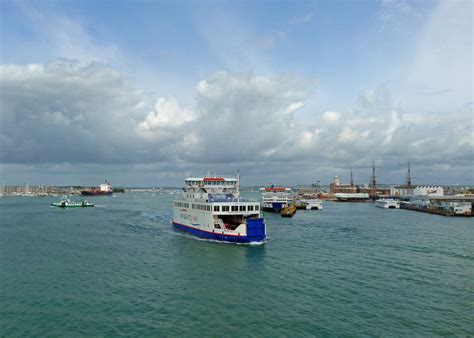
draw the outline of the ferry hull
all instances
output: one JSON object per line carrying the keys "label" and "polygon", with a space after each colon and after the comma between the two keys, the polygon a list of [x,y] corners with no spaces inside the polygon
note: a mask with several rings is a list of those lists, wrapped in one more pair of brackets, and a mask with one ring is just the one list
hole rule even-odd
{"label": "ferry hull", "polygon": [[272,205],[271,206],[267,205],[265,205],[261,208],[265,211],[274,212],[280,213],[282,209],[285,205],[284,203],[272,203]]}
{"label": "ferry hull", "polygon": [[179,223],[172,221],[174,227],[180,230],[191,234],[198,237],[212,240],[228,242],[237,243],[244,243],[261,242],[266,239],[266,233],[264,220],[261,218],[257,219],[252,219],[247,221],[247,236],[242,236],[221,234],[204,230],[199,229]]}

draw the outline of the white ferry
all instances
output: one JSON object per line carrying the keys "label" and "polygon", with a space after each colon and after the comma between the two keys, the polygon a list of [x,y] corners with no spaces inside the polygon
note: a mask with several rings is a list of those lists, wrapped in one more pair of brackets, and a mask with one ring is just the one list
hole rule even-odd
{"label": "white ferry", "polygon": [[63,198],[60,202],[55,202],[50,205],[53,207],[67,208],[74,207],[94,207],[94,204],[86,200],[82,201],[71,201],[71,200],[67,198]]}
{"label": "white ferry", "polygon": [[323,201],[319,199],[306,198],[308,199],[302,199],[300,200],[301,204],[305,207],[306,210],[314,210],[312,209],[318,210],[322,210],[323,208]]}
{"label": "white ferry", "polygon": [[337,193],[333,195],[336,197],[337,201],[344,202],[368,202],[369,200],[369,195],[366,193]]}
{"label": "white ferry", "polygon": [[389,198],[380,198],[382,199],[377,199],[375,203],[378,207],[389,209],[399,209],[400,207],[400,201],[395,199]]}
{"label": "white ferry", "polygon": [[281,212],[281,209],[287,206],[292,202],[293,198],[290,196],[291,192],[291,188],[278,187],[273,186],[265,188],[259,188],[262,196],[262,208],[266,211]]}
{"label": "white ferry", "polygon": [[185,187],[181,196],[175,198],[173,206],[173,217],[172,222],[175,227],[181,230],[203,238],[221,241],[242,243],[263,242],[266,238],[266,226],[264,220],[261,216],[260,203],[255,200],[241,198],[239,188],[239,178],[208,177],[189,178],[185,179]]}

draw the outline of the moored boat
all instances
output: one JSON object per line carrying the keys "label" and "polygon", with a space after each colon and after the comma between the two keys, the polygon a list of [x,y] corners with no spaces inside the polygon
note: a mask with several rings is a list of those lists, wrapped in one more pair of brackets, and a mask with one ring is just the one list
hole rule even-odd
{"label": "moored boat", "polygon": [[239,184],[239,176],[236,178],[208,177],[193,177],[185,179],[185,187],[180,197],[175,198],[173,204],[173,214],[172,223],[178,229],[202,238],[226,242],[244,243],[263,242],[266,238],[266,226],[260,210],[260,205],[258,201],[240,197]]}
{"label": "moored boat", "polygon": [[68,208],[73,207],[73,208],[78,207],[94,207],[94,204],[86,200],[80,201],[71,201],[71,200],[67,198],[63,198],[61,201],[52,203],[51,206],[56,207],[64,208]]}
{"label": "moored boat", "polygon": [[368,202],[369,200],[369,194],[365,193],[337,193],[333,195],[336,197],[337,201],[344,202]]}
{"label": "moored boat", "polygon": [[375,202],[376,206],[387,209],[399,209],[400,207],[400,201],[395,199],[389,198],[380,198],[382,199],[377,199]]}
{"label": "moored boat", "polygon": [[314,210],[312,209],[318,210],[322,210],[323,208],[323,201],[319,199],[301,199],[299,200],[304,209],[309,210]]}

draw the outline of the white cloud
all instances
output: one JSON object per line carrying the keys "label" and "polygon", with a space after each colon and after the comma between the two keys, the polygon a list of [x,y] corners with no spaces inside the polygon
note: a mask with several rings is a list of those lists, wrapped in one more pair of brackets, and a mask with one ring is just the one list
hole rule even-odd
{"label": "white cloud", "polygon": [[341,118],[341,114],[340,112],[330,111],[326,111],[325,113],[324,111],[322,118],[324,123],[328,125],[331,125],[336,123],[339,122],[340,118]]}
{"label": "white cloud", "polygon": [[309,12],[305,14],[300,16],[293,17],[293,18],[291,21],[292,23],[297,24],[305,24],[311,22],[314,16],[314,14],[313,12]]}
{"label": "white cloud", "polygon": [[68,60],[61,60],[43,65],[0,65],[0,104],[2,127],[2,162],[60,162],[64,161],[77,162],[93,162],[122,161],[123,151],[130,152],[137,118],[144,115],[143,95],[130,86],[124,78],[111,67],[98,63],[83,65],[77,62]]}
{"label": "white cloud", "polygon": [[300,114],[306,107],[308,84],[302,79],[285,76],[273,78],[248,74],[240,75],[218,72],[199,82],[195,88],[195,105],[183,108],[174,97],[158,97],[154,108],[148,104],[155,100],[133,87],[113,68],[95,62],[85,66],[73,61],[62,60],[50,64],[18,66],[19,65],[0,66],[0,107],[2,131],[0,141],[0,155],[2,164],[29,163],[127,163],[131,165],[146,166],[164,161],[172,168],[203,170],[233,167],[233,162],[257,176],[269,172],[277,176],[278,168],[287,175],[318,167],[331,168],[369,165],[374,158],[387,168],[397,167],[408,159],[423,165],[434,164],[455,166],[459,173],[472,164],[473,147],[472,104],[436,113],[403,110],[395,106],[389,90],[384,86],[362,92],[356,103],[348,109],[339,111],[329,110],[319,114]]}
{"label": "white cloud", "polygon": [[184,124],[193,121],[195,118],[195,113],[191,110],[187,108],[181,108],[175,98],[172,97],[168,98],[162,97],[158,99],[153,112],[149,113],[144,121],[140,122],[137,128],[138,132],[148,132],[161,129],[159,128],[179,128]]}
{"label": "white cloud", "polygon": [[447,109],[473,101],[473,50],[473,21],[474,3],[470,1],[440,1],[423,30],[412,63],[404,73],[405,80],[401,85],[399,95],[418,108],[428,110]]}
{"label": "white cloud", "polygon": [[419,11],[413,5],[410,1],[404,0],[382,0],[380,3],[380,7],[375,17],[380,21],[382,30],[403,30],[404,22],[408,19],[419,17],[420,15]]}
{"label": "white cloud", "polygon": [[[47,6],[36,6],[30,3],[21,1],[14,4],[21,12],[25,20],[25,26],[30,29],[34,39],[29,43],[31,48],[40,54],[36,59],[50,59],[63,58],[79,60],[85,64],[95,61],[105,62],[119,64],[125,64],[122,52],[116,44],[99,41],[95,38],[94,33],[87,29],[81,21],[75,18],[68,16],[56,11],[52,8]],[[21,46],[14,46],[20,51],[26,50]]]}

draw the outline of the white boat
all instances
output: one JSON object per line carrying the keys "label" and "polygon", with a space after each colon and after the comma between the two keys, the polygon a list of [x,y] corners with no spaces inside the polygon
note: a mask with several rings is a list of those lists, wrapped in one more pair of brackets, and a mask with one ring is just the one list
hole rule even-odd
{"label": "white boat", "polygon": [[262,196],[262,206],[263,210],[268,211],[277,212],[281,212],[281,209],[288,206],[294,199],[290,196],[291,192],[291,188],[275,187],[272,185],[271,187],[261,188],[260,187],[260,191]]}
{"label": "white boat", "polygon": [[306,210],[311,210],[315,209],[318,210],[322,210],[323,208],[323,201],[319,199],[301,199],[300,202],[304,205]]}
{"label": "white boat", "polygon": [[334,195],[338,201],[343,202],[368,202],[369,200],[369,195],[366,193],[336,193]]}
{"label": "white boat", "polygon": [[399,209],[400,207],[400,201],[395,199],[387,198],[380,198],[382,199],[377,199],[375,203],[378,207],[389,209]]}
{"label": "white boat", "polygon": [[72,207],[94,207],[94,204],[86,200],[82,201],[71,201],[71,200],[67,198],[63,198],[60,202],[55,202],[50,205],[53,207],[67,208]]}
{"label": "white boat", "polygon": [[240,197],[239,186],[239,176],[236,178],[208,177],[193,177],[185,179],[185,187],[180,197],[175,198],[173,204],[173,214],[172,223],[178,229],[199,237],[218,241],[242,243],[263,242],[266,238],[266,226],[261,214],[260,205],[258,201]]}

